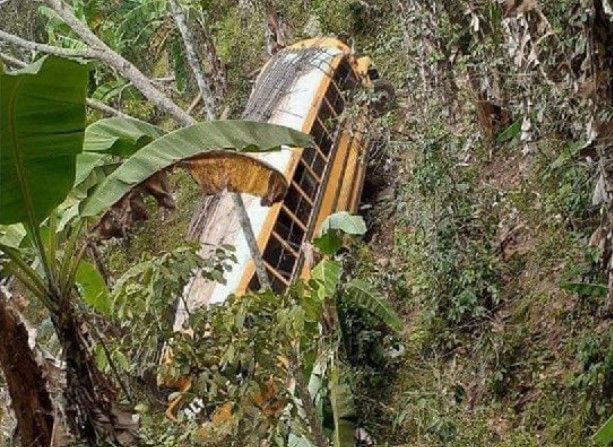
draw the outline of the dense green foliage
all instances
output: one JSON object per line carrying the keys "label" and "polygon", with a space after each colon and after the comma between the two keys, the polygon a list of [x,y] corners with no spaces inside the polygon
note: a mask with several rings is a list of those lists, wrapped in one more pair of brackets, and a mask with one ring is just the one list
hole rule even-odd
{"label": "dense green foliage", "polygon": [[[365,192],[367,238],[319,271],[323,281],[297,284],[288,295],[255,294],[189,317],[212,332],[176,335],[161,325],[193,267],[204,266],[205,274],[220,280],[232,252],[222,250],[204,261],[185,248],[183,238],[198,194],[181,174],[171,178],[177,189],[178,210],[162,222],[157,216],[140,226],[123,245],[109,241],[103,249],[111,277],[120,279],[113,289],[113,317],[107,332],[109,356],[97,345],[98,366],[129,389],[121,397],[136,406],[142,418],[143,445],[192,445],[200,427],[192,422],[171,423],[162,415],[167,396],[159,396],[155,382],[162,377],[198,376],[188,399],[206,396],[199,422],[206,421],[225,402],[232,403],[232,422],[219,428],[208,424],[211,445],[281,445],[288,434],[311,436],[298,398],[287,390],[288,360],[298,336],[312,336],[298,358],[310,366],[318,355],[321,361],[311,383],[326,391],[318,409],[330,437],[341,424],[337,390],[339,384],[351,384],[353,405],[347,405],[350,424],[364,427],[379,446],[432,446],[571,447],[592,445],[591,438],[613,413],[613,335],[606,307],[608,250],[598,228],[607,218],[595,189],[599,175],[594,130],[599,122],[610,122],[611,111],[602,82],[610,82],[597,57],[607,49],[594,43],[594,36],[612,24],[605,0],[502,1],[470,0],[278,0],[275,7],[285,21],[290,43],[312,35],[345,32],[354,38],[357,51],[374,59],[382,76],[398,88],[397,109],[378,118],[372,130],[374,154]],[[163,1],[134,0],[117,2],[70,0],[79,15],[107,43],[135,63],[185,109],[198,91],[184,58],[181,41]],[[266,6],[261,1],[184,1],[201,55],[208,54],[212,40],[226,77],[226,89],[214,84],[218,109],[239,118],[256,70],[265,62]],[[176,127],[119,74],[99,64],[89,79],[88,95],[168,131]],[[72,48],[80,46],[75,36],[51,11],[16,2],[0,28],[34,39]],[[288,412],[270,415],[251,399],[273,383]],[[327,334],[315,325],[327,311],[320,305],[332,296],[339,325]],[[324,253],[338,249],[342,238],[332,225],[319,247]],[[163,340],[173,346],[174,363],[160,365],[155,358]],[[596,440],[604,443],[609,428],[605,426]],[[89,123],[98,120],[99,112],[88,113]],[[206,73],[214,74],[210,60],[205,60]],[[387,298],[401,317],[391,311]]]}

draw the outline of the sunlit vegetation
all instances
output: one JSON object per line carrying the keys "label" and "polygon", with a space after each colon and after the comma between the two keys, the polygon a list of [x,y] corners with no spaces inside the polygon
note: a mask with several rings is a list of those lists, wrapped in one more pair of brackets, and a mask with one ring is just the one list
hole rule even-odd
{"label": "sunlit vegetation", "polygon": [[[512,447],[607,445],[613,438],[613,370],[612,212],[613,174],[610,143],[613,93],[613,4],[607,0],[113,0],[0,0],[0,266],[0,445],[73,445],[222,446],[489,446]],[[181,329],[172,327],[182,293],[195,269],[210,281],[225,282],[235,255],[233,246],[219,247],[204,259],[188,233],[212,178],[237,191],[243,179],[222,169],[224,156],[195,183],[190,169],[211,150],[241,151],[313,144],[308,136],[277,127],[257,132],[240,119],[256,76],[276,46],[332,33],[350,41],[358,54],[369,56],[396,91],[392,110],[371,114],[369,167],[359,216],[335,215],[313,242],[312,280],[295,282],[282,294],[263,289],[189,314]],[[243,191],[281,201],[287,185],[271,172],[270,183]],[[210,98],[186,57],[189,44],[199,57]],[[180,7],[194,41],[185,40],[170,2]],[[378,98],[366,88],[355,91],[356,103],[376,106]],[[266,168],[246,161],[244,172]],[[205,123],[212,114],[228,122]],[[205,148],[207,139],[225,144]]]}

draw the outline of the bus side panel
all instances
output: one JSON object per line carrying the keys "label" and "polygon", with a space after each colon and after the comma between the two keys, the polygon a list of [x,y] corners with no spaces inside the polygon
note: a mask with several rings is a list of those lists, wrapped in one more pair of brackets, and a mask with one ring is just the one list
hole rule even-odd
{"label": "bus side panel", "polygon": [[315,222],[314,231],[315,229],[315,235],[324,219],[335,211],[337,202],[343,182],[345,165],[348,156],[352,138],[347,130],[343,129],[338,143],[338,147],[335,158],[331,161],[332,165],[325,189],[322,201]]}

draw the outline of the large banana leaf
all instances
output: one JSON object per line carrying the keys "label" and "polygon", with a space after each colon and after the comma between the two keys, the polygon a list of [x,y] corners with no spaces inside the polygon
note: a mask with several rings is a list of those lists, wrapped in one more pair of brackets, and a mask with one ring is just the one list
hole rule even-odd
{"label": "large banana leaf", "polygon": [[83,152],[77,156],[76,165],[76,173],[74,185],[75,188],[82,184],[86,180],[87,180],[96,169],[103,166],[107,163],[111,163],[111,158],[109,155],[92,152]]}
{"label": "large banana leaf", "polygon": [[382,295],[363,281],[355,279],[347,283],[345,287],[345,292],[342,296],[343,301],[350,305],[363,309],[373,314],[395,331],[400,332],[403,328],[403,322],[393,310]]}
{"label": "large banana leaf", "polygon": [[238,152],[271,150],[284,145],[295,147],[312,147],[312,138],[301,132],[281,126],[262,123],[239,121],[216,121],[196,124],[170,133],[156,140],[139,150],[108,177],[87,201],[81,214],[85,216],[94,216],[106,211],[119,201],[135,187],[162,170],[170,169],[180,163],[185,162],[191,169],[194,176],[205,193],[211,194],[226,188],[232,192],[248,193],[259,196],[269,202],[280,200],[285,192],[287,186],[284,176],[266,163]]}
{"label": "large banana leaf", "polygon": [[162,129],[156,126],[145,122],[130,118],[118,117],[113,117],[97,121],[87,127],[85,132],[84,151],[103,153],[125,157],[131,156],[141,148],[164,135],[165,133]]}
{"label": "large banana leaf", "polygon": [[75,61],[48,56],[21,70],[0,74],[0,139],[2,147],[0,153],[0,224],[9,224],[28,221],[40,222],[57,206],[62,202],[72,187],[75,179],[75,159],[82,150],[86,112],[85,106],[88,66]]}
{"label": "large banana leaf", "polygon": [[86,127],[83,148],[84,152],[77,157],[76,178],[73,186],[77,187],[90,178],[95,177],[85,189],[102,182],[103,178],[119,165],[112,162],[113,155],[125,158],[129,157],[146,145],[165,134],[162,129],[154,125],[131,118],[114,117],[100,120]]}

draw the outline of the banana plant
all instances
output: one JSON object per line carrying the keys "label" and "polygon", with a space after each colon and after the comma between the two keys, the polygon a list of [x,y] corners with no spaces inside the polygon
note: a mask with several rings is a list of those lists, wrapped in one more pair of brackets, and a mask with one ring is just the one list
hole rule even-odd
{"label": "banana plant", "polygon": [[[317,358],[303,360],[303,372],[308,379],[309,393],[313,399],[324,429],[334,447],[355,447],[356,420],[357,414],[351,387],[351,373],[342,360],[344,316],[338,309],[340,304],[370,313],[394,331],[399,332],[403,327],[402,321],[383,296],[363,280],[355,279],[346,282],[342,281],[342,261],[337,255],[340,249],[349,239],[362,235],[366,232],[366,227],[362,218],[345,212],[339,212],[328,217],[322,224],[319,235],[314,239],[313,244],[325,257],[311,272],[311,279],[309,283],[318,297],[321,326],[326,333],[322,339],[329,341],[321,346]],[[289,441],[289,445],[307,447],[314,446],[307,438],[291,435]],[[301,344],[308,345],[309,334],[305,333]],[[306,314],[312,313],[307,309]]]}
{"label": "banana plant", "polygon": [[[130,129],[147,127],[130,121],[115,121],[116,139],[111,138],[97,148],[134,153],[107,177],[86,200],[80,216],[71,224],[64,243],[57,237],[58,219],[57,210],[73,189],[77,173],[77,159],[83,153],[85,133],[85,101],[89,67],[81,62],[48,56],[21,70],[0,74],[0,139],[2,143],[0,154],[0,225],[22,224],[27,234],[26,248],[0,244],[0,249],[8,260],[1,268],[15,277],[46,306],[62,346],[66,364],[67,386],[65,390],[68,422],[72,431],[92,443],[105,440],[117,442],[127,431],[104,422],[111,420],[123,425],[122,412],[114,404],[114,391],[107,377],[99,372],[90,353],[91,337],[79,305],[86,293],[76,285],[80,273],[99,288],[100,282],[92,279],[82,261],[90,239],[85,233],[86,226],[106,215],[110,208],[133,193],[134,189],[159,173],[180,166],[187,167],[206,193],[211,193],[226,189],[259,195],[268,203],[281,199],[287,186],[283,174],[243,153],[247,151],[270,150],[282,146],[304,147],[312,144],[309,136],[281,126],[244,122],[232,122],[197,124],[160,137],[148,135],[152,141],[142,147],[127,147],[126,140],[136,146],[143,145],[143,138],[121,139]],[[237,169],[243,169],[249,182],[243,182],[236,172],[225,175],[229,159]],[[90,138],[86,148],[96,147]],[[49,231],[42,231],[44,222]]]}

